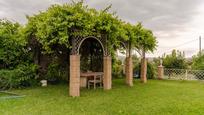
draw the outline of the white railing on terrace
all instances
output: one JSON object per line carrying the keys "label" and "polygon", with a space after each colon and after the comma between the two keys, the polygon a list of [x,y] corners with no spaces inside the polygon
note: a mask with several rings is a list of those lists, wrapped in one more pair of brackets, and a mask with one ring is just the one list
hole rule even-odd
{"label": "white railing on terrace", "polygon": [[164,71],[164,77],[163,75],[164,79],[180,80],[204,80],[204,70],[197,70],[181,69],[171,69],[165,68]]}

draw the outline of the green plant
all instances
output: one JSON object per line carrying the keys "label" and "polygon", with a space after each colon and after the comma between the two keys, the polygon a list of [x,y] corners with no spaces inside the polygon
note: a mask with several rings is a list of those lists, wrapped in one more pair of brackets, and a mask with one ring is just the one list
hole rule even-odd
{"label": "green plant", "polygon": [[[201,51],[203,52],[196,54],[198,55],[193,56],[192,67],[192,69],[197,70],[204,70],[204,51]],[[197,73],[193,73],[196,77],[198,79],[203,80],[204,79],[204,75],[202,74]]]}
{"label": "green plant", "polygon": [[[156,65],[155,67],[154,63],[147,62],[147,78],[150,79],[154,79],[156,76]],[[134,73],[138,74],[139,78],[140,78],[141,64],[142,63],[138,63],[138,65],[135,65],[133,70],[134,72]]]}
{"label": "green plant", "polygon": [[14,69],[11,70],[5,69],[0,70],[0,89],[6,89],[15,88],[19,88],[31,86],[37,85],[37,78],[36,74],[37,66],[33,64],[23,64],[19,65]]}
{"label": "green plant", "polygon": [[122,61],[117,59],[113,59],[113,63],[112,68],[113,74],[112,72],[113,76],[113,77],[118,78],[122,77],[123,75],[123,68]]}
{"label": "green plant", "polygon": [[71,47],[71,38],[75,38],[79,36],[81,37],[94,36],[99,37],[104,36],[108,37],[109,42],[108,43],[110,49],[112,44],[117,44],[118,38],[123,35],[124,31],[122,28],[122,21],[118,19],[119,18],[112,13],[108,13],[108,11],[109,7],[104,10],[100,11],[98,11],[83,4],[83,2],[79,2],[75,3],[74,1],[74,3],[59,5],[53,5],[47,9],[48,10],[44,12],[40,12],[39,14],[32,16],[28,16],[28,23],[26,26],[26,35],[29,39],[32,36],[34,36],[42,46],[46,53],[53,53],[55,49],[54,46],[58,45],[62,45],[66,46],[66,48],[70,49]]}
{"label": "green plant", "polygon": [[11,69],[15,68],[18,64],[29,61],[29,53],[25,46],[26,46],[26,42],[22,34],[23,33],[20,24],[16,23],[12,23],[12,22],[5,19],[1,20],[0,18],[0,69]]}
{"label": "green plant", "polygon": [[162,58],[163,58],[163,64],[165,68],[182,69],[186,69],[187,68],[187,64],[186,62],[184,53],[181,52],[177,50],[173,50],[171,54],[167,55],[164,54]]}
{"label": "green plant", "polygon": [[200,70],[204,70],[204,51],[202,51],[202,52],[194,56],[193,55],[192,69]]}
{"label": "green plant", "polygon": [[51,63],[50,65],[49,63],[48,70],[46,76],[47,80],[48,79],[56,78],[60,76],[59,74],[58,67],[59,69],[59,64],[55,63]]}
{"label": "green plant", "polygon": [[67,70],[61,67],[59,63],[55,62],[53,62],[49,64],[47,72],[45,76],[45,80],[46,79],[49,81],[53,81],[54,82],[62,80],[67,80],[68,77],[66,72]]}

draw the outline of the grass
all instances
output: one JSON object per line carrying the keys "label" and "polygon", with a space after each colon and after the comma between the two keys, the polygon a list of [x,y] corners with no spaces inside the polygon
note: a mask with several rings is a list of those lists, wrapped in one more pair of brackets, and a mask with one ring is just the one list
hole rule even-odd
{"label": "grass", "polygon": [[163,115],[174,114],[172,115],[183,114],[191,114],[200,115],[204,114],[204,82],[196,81],[167,81],[149,80],[147,84],[143,84],[138,81],[134,81],[134,87],[129,87],[125,85],[123,80],[113,80],[113,89],[109,91],[103,91],[103,89],[92,90],[84,89],[81,90],[81,97],[77,98],[73,98],[68,96],[68,89],[67,85],[62,85],[50,86],[45,88],[39,87],[35,88],[31,88],[20,90],[13,90],[13,92],[23,95],[27,97],[14,99],[0,100],[0,114],[5,115],[44,115],[63,115],[67,114],[80,115],[80,114],[84,115],[88,114],[89,115],[111,115],[115,114],[128,115],[138,114],[139,115]]}
{"label": "grass", "polygon": [[11,96],[9,94],[1,93],[0,91],[0,97],[9,96]]}

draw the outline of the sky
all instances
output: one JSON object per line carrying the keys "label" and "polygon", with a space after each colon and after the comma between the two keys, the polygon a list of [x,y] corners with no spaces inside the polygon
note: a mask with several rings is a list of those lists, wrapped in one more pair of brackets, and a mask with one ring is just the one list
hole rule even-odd
{"label": "sky", "polygon": [[[152,53],[150,53],[146,56],[151,57],[155,57],[160,56],[165,53],[168,54],[174,49],[180,50],[185,52],[186,57],[190,57],[198,53],[199,49],[199,35],[202,39],[202,45],[204,42],[204,0],[143,0],[85,0],[85,2],[89,7],[99,9],[97,10],[103,9],[112,3],[112,7],[110,12],[116,12],[119,17],[120,18],[125,21],[135,24],[141,21],[145,28],[151,29],[157,38],[158,44],[157,50]],[[0,0],[0,18],[6,18],[10,20],[20,22],[18,23],[25,24],[27,21],[25,15],[31,15],[39,13],[39,11],[45,11],[50,5],[55,4],[62,4],[68,2],[72,2],[69,0]],[[201,47],[204,48],[204,45]]]}

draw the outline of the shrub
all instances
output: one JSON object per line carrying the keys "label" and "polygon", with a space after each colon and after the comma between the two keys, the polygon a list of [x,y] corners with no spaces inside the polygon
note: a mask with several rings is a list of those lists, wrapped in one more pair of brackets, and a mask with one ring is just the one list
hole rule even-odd
{"label": "shrub", "polygon": [[187,67],[187,63],[185,58],[185,54],[177,50],[173,50],[171,54],[167,55],[164,54],[162,58],[163,58],[163,64],[165,67],[166,68],[181,69],[186,69]]}
{"label": "shrub", "polygon": [[202,52],[194,56],[193,57],[192,65],[192,69],[199,70],[204,70],[204,51],[202,51]]}
{"label": "shrub", "polygon": [[49,64],[47,72],[45,78],[46,76],[45,80],[46,79],[49,81],[55,83],[53,82],[64,81],[66,80],[66,82],[68,78],[67,75],[68,77],[67,73],[68,74],[66,70],[66,68],[61,67],[61,65],[60,64],[56,62],[53,62]]}
{"label": "shrub", "polygon": [[[147,78],[150,79],[154,79],[156,76],[156,65],[155,67],[154,63],[152,63],[148,62],[147,65]],[[140,78],[141,64],[140,62],[139,64],[134,67],[134,72],[138,74],[139,78]]]}
{"label": "shrub", "polygon": [[[197,70],[204,70],[204,51],[203,51],[199,53],[198,54],[193,56],[192,65],[192,69]],[[202,80],[204,79],[204,75],[197,72],[194,72],[196,73],[192,73],[196,76],[197,79]]]}
{"label": "shrub", "polygon": [[15,88],[19,88],[31,86],[37,85],[37,79],[36,74],[37,66],[33,64],[20,64],[22,65],[18,65],[15,69],[11,70],[5,69],[0,70],[0,89],[6,89]]}
{"label": "shrub", "polygon": [[12,22],[5,19],[0,19],[0,69],[13,69],[20,64],[25,62],[29,62],[30,60],[30,55],[28,50],[26,46],[26,40],[23,34],[23,30],[19,23],[12,23]]}
{"label": "shrub", "polygon": [[121,78],[123,75],[123,66],[121,61],[117,59],[113,61],[115,62],[113,63],[112,67],[113,71],[112,69],[113,73],[113,77],[117,78]]}

